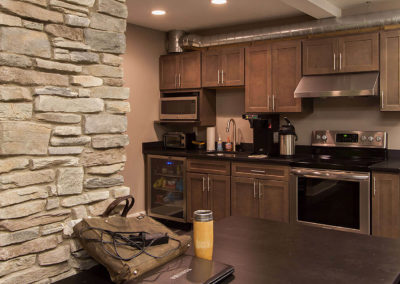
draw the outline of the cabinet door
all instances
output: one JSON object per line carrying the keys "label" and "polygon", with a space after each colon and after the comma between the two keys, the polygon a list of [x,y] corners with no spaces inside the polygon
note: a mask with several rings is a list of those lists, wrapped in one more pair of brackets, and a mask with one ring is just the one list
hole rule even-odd
{"label": "cabinet door", "polygon": [[244,48],[225,48],[221,50],[221,61],[222,65],[221,76],[221,82],[223,86],[244,86]]}
{"label": "cabinet door", "polygon": [[376,236],[395,238],[400,238],[400,205],[399,182],[399,174],[373,173],[373,184],[374,182],[372,193],[372,234]]}
{"label": "cabinet door", "polygon": [[178,85],[177,84],[178,80],[177,75],[178,77],[178,65],[177,56],[175,55],[165,55],[160,57],[159,65],[160,71],[159,70],[160,74],[159,73],[160,79],[160,89],[164,90],[173,89],[177,89]]}
{"label": "cabinet door", "polygon": [[288,183],[281,181],[263,180],[259,180],[258,188],[259,192],[259,214],[260,218],[274,221],[289,222],[289,206],[288,187]]}
{"label": "cabinet door", "polygon": [[257,213],[259,212],[258,207],[259,207],[258,203],[257,180],[250,178],[244,178],[232,177],[231,181],[231,212],[232,216],[244,216],[258,218],[259,214]]}
{"label": "cabinet door", "polygon": [[378,33],[374,33],[370,34],[365,34],[352,36],[340,37],[339,40],[339,72],[352,72],[375,71],[379,71],[379,37]]}
{"label": "cabinet door", "polygon": [[196,88],[201,88],[201,53],[197,51],[195,52],[189,52],[178,55],[179,59],[179,65],[178,84],[181,89]]}
{"label": "cabinet door", "polygon": [[221,78],[221,69],[220,54],[220,50],[209,50],[202,53],[202,87],[215,87],[219,86]]}
{"label": "cabinet door", "polygon": [[381,32],[380,63],[380,73],[381,105],[381,111],[400,111],[400,30],[394,31]]}
{"label": "cabinet door", "polygon": [[253,47],[247,48],[246,49],[245,90],[245,111],[249,113],[270,112],[272,111],[270,102],[271,100],[272,85],[271,78],[271,52],[270,45],[261,45]]}
{"label": "cabinet door", "polygon": [[207,175],[205,174],[191,173],[187,173],[186,177],[187,179],[187,204],[188,210],[187,217],[187,221],[192,222],[193,212],[197,210],[204,210],[208,209],[207,194]]}
{"label": "cabinet door", "polygon": [[224,218],[230,216],[230,201],[231,197],[230,190],[230,176],[214,175],[208,175],[209,180],[208,203],[209,204],[208,208],[213,211],[214,220],[219,220]]}
{"label": "cabinet door", "polygon": [[301,98],[294,98],[294,92],[301,78],[301,41],[283,41],[285,42],[274,43],[272,50],[272,74],[273,78],[272,80],[273,90],[272,94],[273,98],[273,110],[279,112],[301,112]]}
{"label": "cabinet door", "polygon": [[337,54],[336,55],[338,41],[334,38],[325,39],[309,40],[303,41],[303,75],[312,75],[336,73],[338,69],[337,65],[338,61]]}

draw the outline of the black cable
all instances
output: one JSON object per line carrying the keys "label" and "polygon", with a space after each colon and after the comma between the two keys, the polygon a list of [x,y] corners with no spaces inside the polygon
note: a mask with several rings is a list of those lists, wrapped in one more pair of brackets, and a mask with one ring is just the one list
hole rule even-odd
{"label": "black cable", "polygon": [[[135,258],[144,253],[149,256],[157,259],[162,258],[177,250],[181,247],[181,241],[172,237],[167,235],[168,238],[178,243],[178,246],[167,251],[163,254],[158,256],[152,254],[147,251],[147,248],[153,246],[151,245],[162,237],[156,238],[151,240],[149,244],[146,247],[144,239],[140,242],[134,241],[123,235],[127,235],[131,236],[134,235],[143,236],[150,233],[144,231],[136,232],[114,232],[112,231],[94,227],[89,227],[79,232],[79,238],[83,239],[87,241],[91,241],[100,242],[103,249],[107,254],[116,259],[125,261],[129,261]],[[124,247],[122,246],[129,247],[140,251],[129,257],[125,258],[120,255],[118,251],[118,247]],[[100,232],[100,239],[87,238],[82,236],[82,234],[90,230],[96,230]],[[111,252],[104,246],[109,244],[113,246],[114,252]],[[103,236],[109,236],[112,241],[106,241]]]}

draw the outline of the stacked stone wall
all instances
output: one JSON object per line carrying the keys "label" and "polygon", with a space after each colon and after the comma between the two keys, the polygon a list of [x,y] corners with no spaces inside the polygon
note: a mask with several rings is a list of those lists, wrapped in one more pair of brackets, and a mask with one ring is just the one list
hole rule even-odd
{"label": "stacked stone wall", "polygon": [[112,200],[130,192],[119,172],[123,169],[126,159],[124,148],[128,143],[126,114],[130,109],[128,101],[129,89],[123,87],[122,55],[125,51],[125,37],[127,10],[125,0],[0,0],[0,283],[51,283],[74,274],[95,264],[82,249],[77,241],[69,236],[67,225],[80,218],[99,215]]}

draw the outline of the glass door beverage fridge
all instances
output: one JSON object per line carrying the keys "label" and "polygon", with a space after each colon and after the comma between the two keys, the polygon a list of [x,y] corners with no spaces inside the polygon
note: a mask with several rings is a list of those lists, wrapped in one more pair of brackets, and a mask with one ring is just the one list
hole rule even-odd
{"label": "glass door beverage fridge", "polygon": [[146,202],[147,208],[147,212],[149,216],[182,222],[186,222],[186,200],[185,177],[186,159],[184,158],[153,155],[147,155],[147,175],[146,179],[147,187]]}

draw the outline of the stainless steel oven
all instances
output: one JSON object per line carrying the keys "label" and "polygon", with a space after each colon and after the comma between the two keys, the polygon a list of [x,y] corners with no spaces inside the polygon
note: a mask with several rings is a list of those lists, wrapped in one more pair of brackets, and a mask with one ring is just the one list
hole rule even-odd
{"label": "stainless steel oven", "polygon": [[355,232],[366,234],[370,233],[370,172],[361,172],[334,170],[307,168],[292,168],[290,178],[290,219],[291,223],[298,223],[339,230]]}
{"label": "stainless steel oven", "polygon": [[198,120],[198,96],[180,96],[178,97],[162,97],[160,100],[160,120]]}

